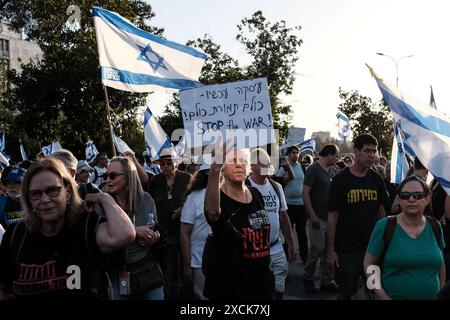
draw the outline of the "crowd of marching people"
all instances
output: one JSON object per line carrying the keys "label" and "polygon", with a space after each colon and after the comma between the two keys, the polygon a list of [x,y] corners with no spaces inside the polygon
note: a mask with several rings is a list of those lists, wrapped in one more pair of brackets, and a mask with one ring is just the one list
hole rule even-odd
{"label": "crowd of marching people", "polygon": [[[449,294],[446,284],[450,267],[449,238],[450,200],[441,185],[428,178],[429,174],[418,158],[414,159],[410,173],[398,186],[390,182],[390,163],[378,155],[378,141],[369,133],[354,138],[354,153],[342,155],[335,144],[326,145],[317,155],[301,154],[297,145],[290,146],[277,169],[265,149],[238,149],[226,144],[202,158],[198,164],[186,165],[172,149],[164,149],[157,161],[139,161],[132,152],[108,159],[107,153],[99,153],[93,163],[76,159],[69,150],[58,150],[48,157],[11,165],[1,172],[0,200],[0,299],[29,299],[40,298],[63,299],[162,300],[283,300],[290,264],[300,258],[304,268],[302,278],[305,290],[312,294],[323,291],[336,293],[338,299],[447,299]],[[316,287],[318,273],[321,285]]]}

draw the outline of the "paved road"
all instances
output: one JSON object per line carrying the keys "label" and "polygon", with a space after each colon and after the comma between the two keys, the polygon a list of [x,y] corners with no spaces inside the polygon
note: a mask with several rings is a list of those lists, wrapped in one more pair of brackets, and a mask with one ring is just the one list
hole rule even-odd
{"label": "paved road", "polygon": [[[302,281],[303,269],[303,264],[300,258],[297,258],[297,260],[289,266],[289,273],[288,280],[286,284],[286,292],[284,298],[286,300],[336,300],[337,294],[320,292],[315,294],[310,293],[306,291]],[[316,274],[315,279],[315,284],[316,288],[320,288],[320,279]]]}

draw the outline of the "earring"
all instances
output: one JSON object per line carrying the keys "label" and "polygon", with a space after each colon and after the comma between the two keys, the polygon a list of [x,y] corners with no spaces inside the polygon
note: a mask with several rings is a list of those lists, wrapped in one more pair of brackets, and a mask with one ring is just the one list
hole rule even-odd
{"label": "earring", "polygon": [[70,197],[69,200],[68,198],[66,202],[67,206],[70,206],[71,201]]}

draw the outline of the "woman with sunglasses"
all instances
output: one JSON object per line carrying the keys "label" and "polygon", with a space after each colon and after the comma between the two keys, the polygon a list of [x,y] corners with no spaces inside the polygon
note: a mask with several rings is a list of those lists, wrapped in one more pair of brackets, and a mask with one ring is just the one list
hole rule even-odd
{"label": "woman with sunglasses", "polygon": [[[373,280],[376,298],[383,300],[393,299],[400,300],[408,299],[421,300],[435,299],[438,292],[445,285],[445,267],[442,252],[445,245],[440,224],[433,218],[424,216],[424,210],[430,200],[430,189],[424,180],[420,177],[413,175],[403,180],[397,189],[401,212],[395,217],[396,221],[390,241],[386,249],[385,244],[387,237],[388,217],[377,222],[370,239],[364,262],[364,266],[370,281]],[[382,273],[381,277],[377,272],[373,273],[373,265],[381,264]]]}
{"label": "woman with sunglasses", "polygon": [[[144,192],[140,182],[137,169],[133,161],[127,157],[114,157],[108,165],[106,175],[107,179],[104,188],[105,191],[113,196],[119,206],[123,209],[133,222],[136,233],[136,240],[125,250],[125,262],[123,266],[119,266],[119,272],[112,275],[112,281],[114,289],[114,299],[119,300],[135,299],[142,300],[164,300],[164,295],[163,288],[162,273],[156,260],[154,250],[154,246],[160,239],[160,235],[158,231],[154,229],[157,222],[156,209],[155,204],[152,198],[148,193]],[[144,263],[156,269],[160,280],[146,290],[140,289],[138,293],[132,284],[135,276],[127,272],[133,273],[133,266]],[[138,286],[143,287],[144,283],[138,283]],[[148,221],[153,218],[153,223]]]}
{"label": "woman with sunglasses", "polygon": [[[106,298],[108,287],[99,287],[98,276],[106,278],[103,261],[107,258],[106,254],[119,250],[129,245],[135,239],[135,232],[131,221],[110,195],[102,193],[88,194],[83,203],[78,194],[76,184],[61,161],[54,159],[44,159],[33,164],[24,177],[21,188],[21,200],[24,213],[24,221],[9,226],[0,247],[0,298],[5,298],[4,293],[9,289],[15,299],[87,299]],[[100,218],[97,214],[89,212],[96,203],[103,207],[107,219]]]}
{"label": "woman with sunglasses", "polygon": [[[219,155],[217,160],[213,154],[214,162],[211,166],[205,197],[205,216],[212,229],[212,234],[209,250],[205,247],[203,259],[204,264],[205,282],[204,295],[211,300],[224,300],[228,299],[247,300],[272,300],[274,295],[274,273],[269,269],[270,259],[270,224],[268,215],[264,208],[264,200],[256,188],[246,186],[245,181],[250,169],[250,156],[248,150],[240,149],[232,149],[221,154],[227,154],[225,163]],[[223,173],[223,184],[219,184],[221,172]]]}

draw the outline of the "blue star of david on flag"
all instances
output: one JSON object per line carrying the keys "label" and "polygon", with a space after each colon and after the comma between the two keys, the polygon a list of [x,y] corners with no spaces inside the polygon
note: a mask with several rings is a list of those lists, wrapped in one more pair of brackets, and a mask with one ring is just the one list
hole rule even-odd
{"label": "blue star of david on flag", "polygon": [[[151,48],[150,44],[146,44],[148,45],[146,47],[142,47],[138,45],[137,45],[141,51],[141,53],[138,57],[137,60],[144,61],[149,63],[153,71],[154,72],[158,72],[157,71],[160,67],[168,71],[167,67],[163,64],[164,58],[162,57]],[[152,54],[157,61],[150,59],[149,54]]]}

